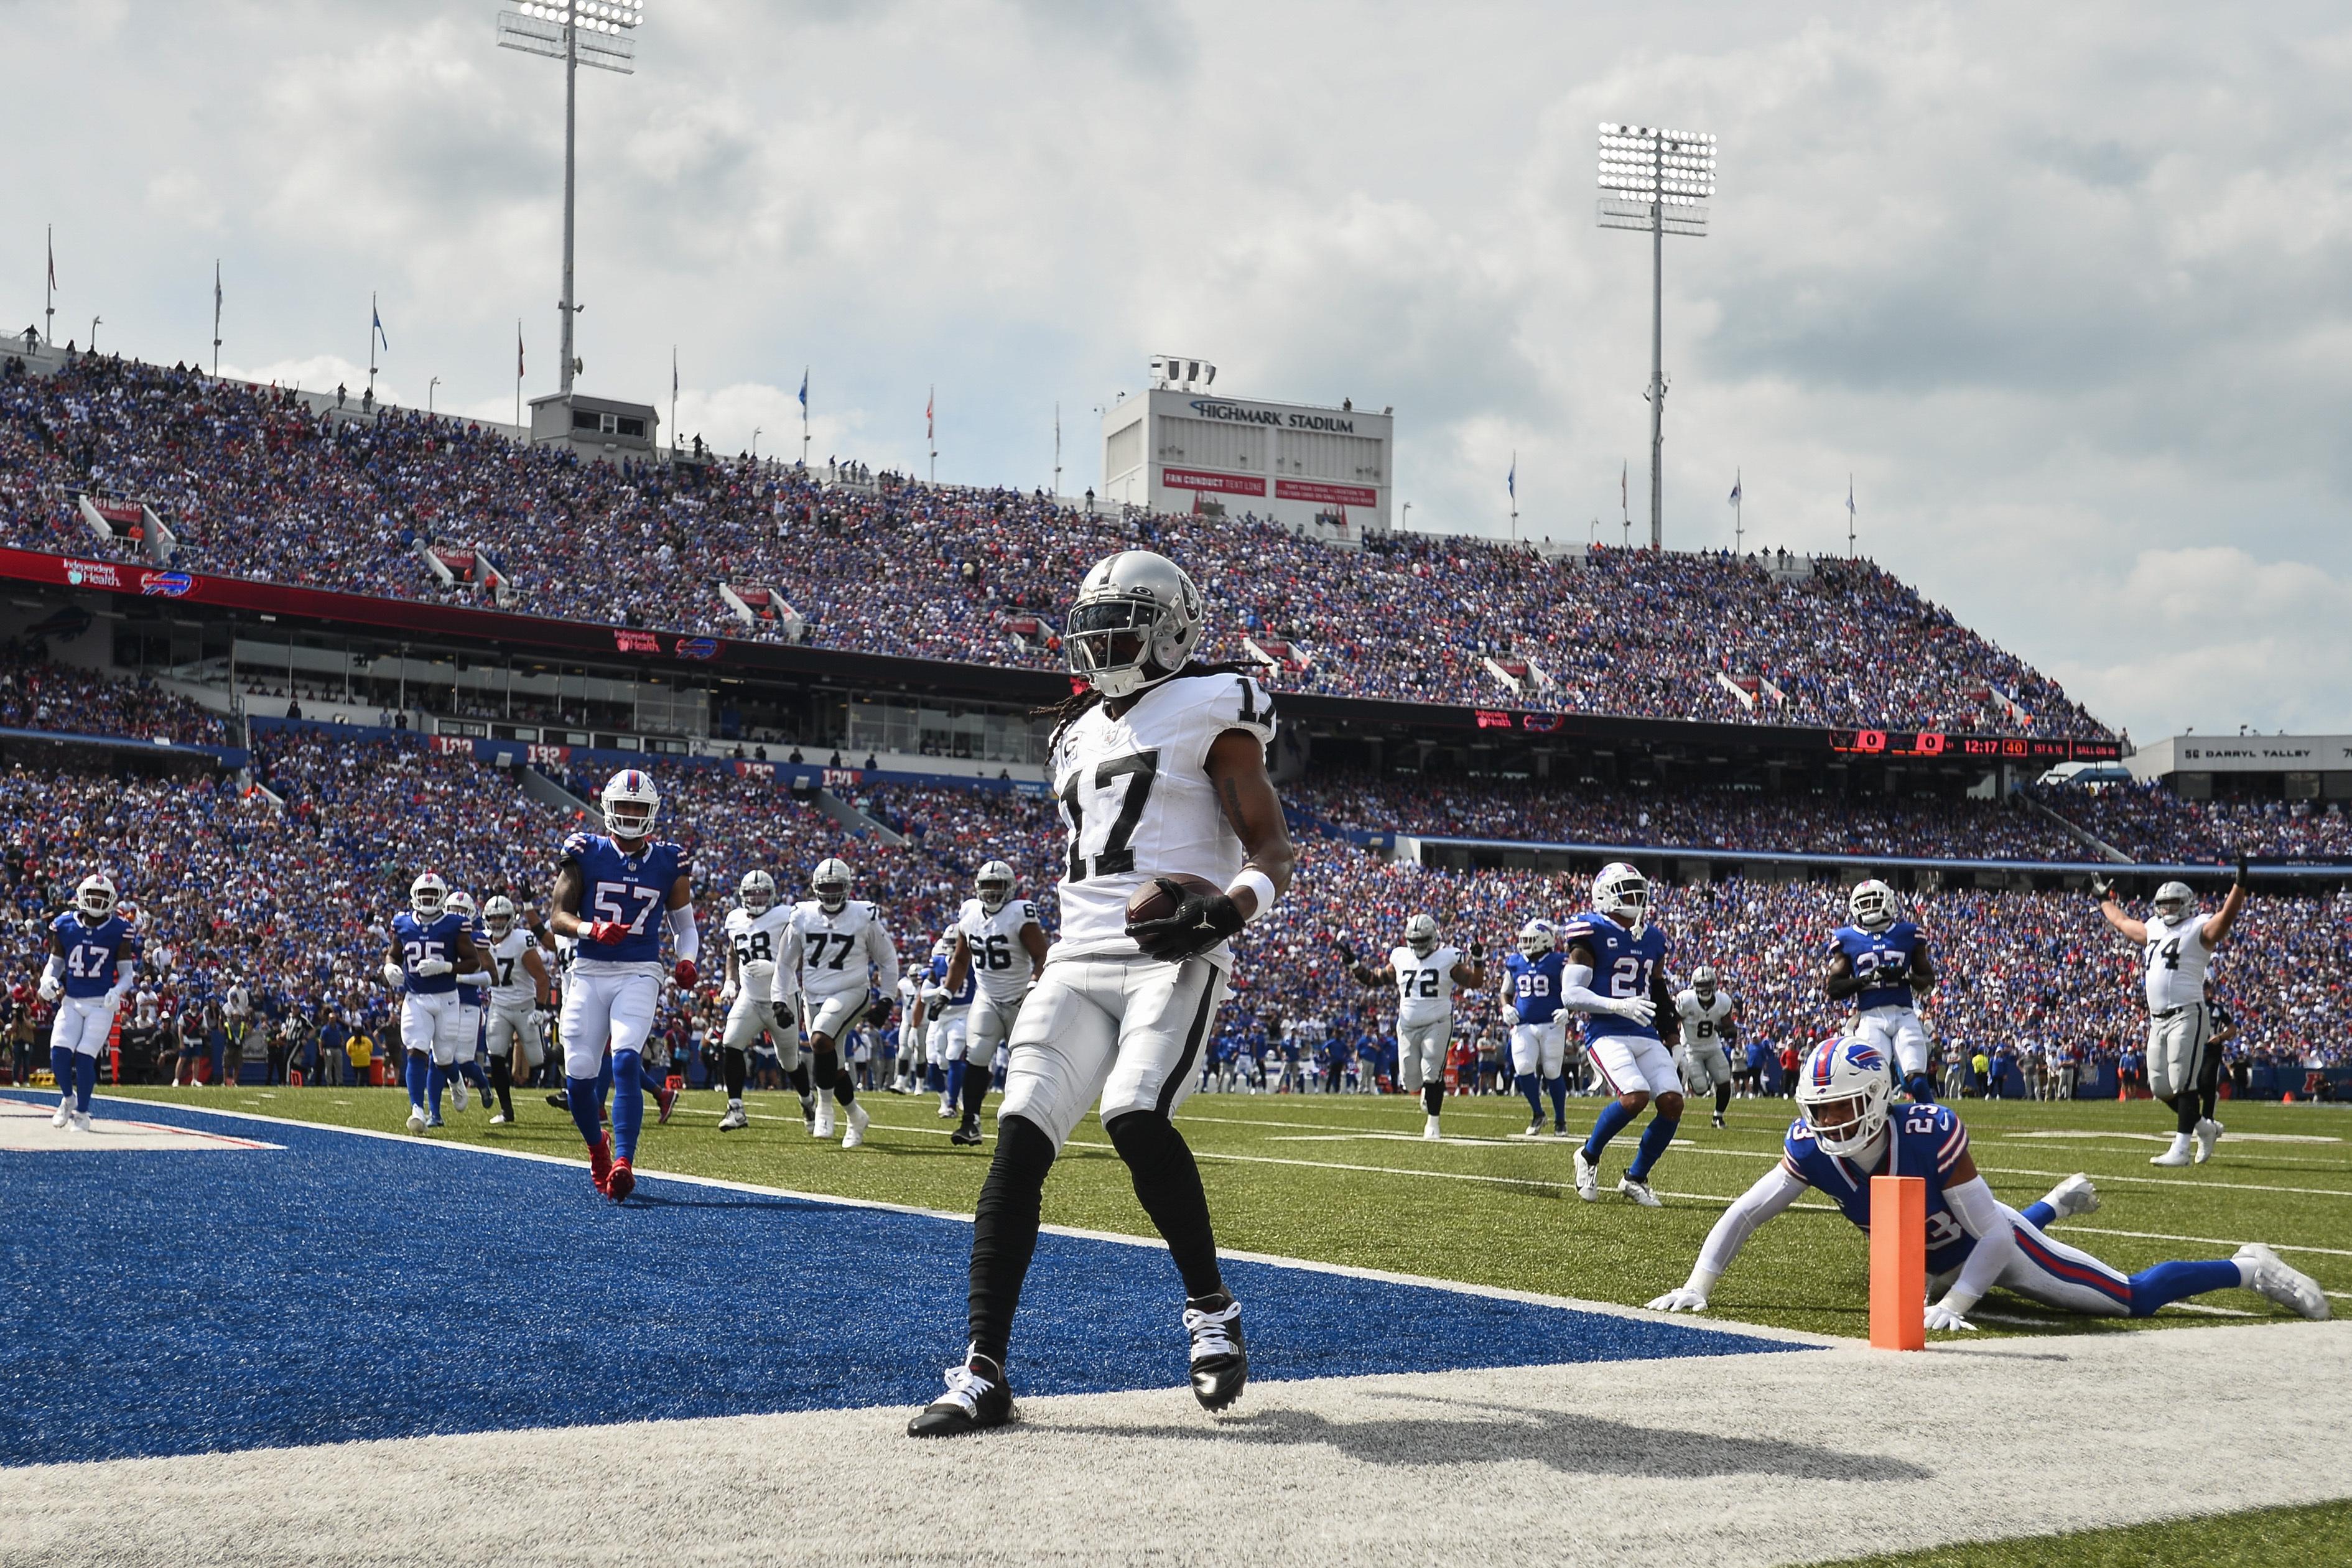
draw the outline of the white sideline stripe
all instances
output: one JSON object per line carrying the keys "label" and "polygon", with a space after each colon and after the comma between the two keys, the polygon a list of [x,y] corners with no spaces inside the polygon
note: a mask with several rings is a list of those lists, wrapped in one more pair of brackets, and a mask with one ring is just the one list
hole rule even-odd
{"label": "white sideline stripe", "polygon": [[[2249,1244],[2248,1240],[2161,1233],[2153,1233],[2084,1226],[2070,1220],[2060,1220],[2068,1230],[2135,1239],[2159,1239],[2237,1248]],[[2338,1257],[2352,1258],[2352,1249],[2288,1244],[2280,1242],[2263,1242],[2279,1251],[2295,1251]]]}
{"label": "white sideline stripe", "polygon": [[[2201,1190],[2248,1191],[2327,1197],[2352,1199],[2352,1189],[2321,1189],[2238,1182],[2219,1178],[2201,1180],[2150,1177],[2128,1174],[2098,1174],[2095,1178],[2098,1183],[2126,1182],[2194,1188]],[[1722,1157],[1778,1160],[1781,1150],[1759,1151],[1693,1145],[1690,1153]],[[2076,1173],[1978,1165],[1980,1173],[2060,1180]]]}
{"label": "white sideline stripe", "polygon": [[[1669,1322],[1667,1316],[1618,1304],[1280,1256],[1219,1249],[1219,1257],[1277,1267],[1651,1322]],[[459,1151],[586,1170],[587,1160],[479,1145],[423,1139],[408,1134],[333,1125],[207,1106],[184,1106],[204,1113],[451,1151]],[[870,1199],[804,1192],[733,1180],[637,1167],[637,1175],[710,1188],[827,1205],[896,1213],[970,1225],[971,1215]],[[1677,1326],[1820,1348],[1853,1345],[1853,1340],[1765,1325],[1703,1320],[1677,1314],[1671,1321]],[[1165,1249],[1162,1239],[1045,1224],[1044,1233],[1155,1249]],[[93,1096],[123,1104],[159,1103],[124,1097]],[[1103,1142],[1081,1146],[1111,1150],[1114,1145]]]}
{"label": "white sideline stripe", "polygon": [[[2125,1139],[2163,1144],[2169,1143],[2172,1134],[2121,1130],[2079,1130],[2055,1129],[1998,1133],[1987,1135],[2005,1140],[2065,1140]],[[2221,1142],[2248,1143],[2260,1142],[2299,1145],[2336,1145],[2344,1142],[2340,1137],[2330,1135],[2249,1133],[2231,1134],[2224,1132]]]}

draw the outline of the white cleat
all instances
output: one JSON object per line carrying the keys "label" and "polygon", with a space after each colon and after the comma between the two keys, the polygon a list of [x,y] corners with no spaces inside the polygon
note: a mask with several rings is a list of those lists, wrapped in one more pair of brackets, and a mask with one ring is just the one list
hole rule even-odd
{"label": "white cleat", "polygon": [[406,1127],[409,1134],[420,1135],[426,1130],[427,1124],[424,1111],[413,1107],[406,1121]]}
{"label": "white cleat", "polygon": [[842,1141],[843,1149],[854,1149],[862,1145],[866,1130],[871,1119],[862,1103],[853,1102],[847,1108],[846,1124]]}
{"label": "white cleat", "polygon": [[53,1128],[61,1130],[68,1127],[72,1118],[72,1103],[69,1098],[60,1099],[52,1118],[51,1124]]}
{"label": "white cleat", "polygon": [[940,1119],[949,1119],[960,1115],[960,1109],[952,1105],[947,1097],[942,1096],[937,1114]]}
{"label": "white cleat", "polygon": [[816,1103],[813,1133],[819,1140],[830,1140],[835,1133],[835,1103],[829,1091],[820,1093]]}
{"label": "white cleat", "polygon": [[511,1119],[504,1113],[500,1112],[492,1115],[489,1122],[491,1126],[499,1126],[509,1124]]}
{"label": "white cleat", "polygon": [[1714,1113],[1712,1120],[1712,1124],[1715,1129],[1721,1130],[1727,1126],[1726,1119],[1722,1113]]}
{"label": "white cleat", "polygon": [[1545,1124],[1539,1116],[1531,1122],[1526,1130],[1514,1135],[1524,1138],[1537,1138],[1542,1136],[1545,1131]]}
{"label": "white cleat", "polygon": [[463,1077],[457,1077],[451,1082],[454,1111],[460,1113],[465,1112],[468,1106],[468,1092],[467,1082]]}
{"label": "white cleat", "polygon": [[89,1112],[76,1111],[72,1118],[72,1124],[77,1131],[85,1134],[91,1134],[93,1130],[93,1119]]}
{"label": "white cleat", "polygon": [[1663,1207],[1662,1201],[1647,1185],[1628,1176],[1621,1178],[1617,1190],[1640,1207]]}
{"label": "white cleat", "polygon": [[1580,1198],[1587,1202],[1596,1202],[1599,1196],[1597,1166],[1592,1165],[1580,1146],[1573,1154],[1575,1186]]}
{"label": "white cleat", "polygon": [[2327,1297],[2315,1281],[2288,1265],[2268,1246],[2251,1242],[2239,1249],[2233,1260],[2252,1275],[2248,1288],[2312,1321],[2326,1321],[2332,1313]]}
{"label": "white cleat", "polygon": [[1426,1116],[1424,1129],[1421,1137],[1425,1141],[1442,1141],[1440,1119],[1437,1115]]}
{"label": "white cleat", "polygon": [[742,1104],[738,1103],[730,1106],[719,1123],[718,1131],[724,1132],[746,1129],[748,1125],[748,1114]]}
{"label": "white cleat", "polygon": [[2200,1118],[2192,1135],[2195,1144],[2194,1163],[2200,1165],[2210,1162],[2224,1130],[2223,1124],[2211,1118]]}
{"label": "white cleat", "polygon": [[2191,1163],[2191,1139],[2189,1134],[2176,1133],[2171,1145],[2164,1153],[2151,1158],[2149,1162],[2153,1166],[2169,1167],[2186,1166]]}
{"label": "white cleat", "polygon": [[2097,1212],[2101,1200],[2094,1184],[2086,1175],[2078,1173],[2066,1178],[2046,1195],[2042,1201],[2053,1209],[2057,1219],[2064,1219]]}

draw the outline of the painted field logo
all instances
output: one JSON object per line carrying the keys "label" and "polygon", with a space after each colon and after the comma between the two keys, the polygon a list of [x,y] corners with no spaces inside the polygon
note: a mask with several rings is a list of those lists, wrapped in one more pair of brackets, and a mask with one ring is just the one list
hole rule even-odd
{"label": "painted field logo", "polygon": [[719,643],[714,639],[706,637],[679,638],[674,649],[677,657],[698,660],[709,660],[716,657],[719,652]]}
{"label": "painted field logo", "polygon": [[181,572],[146,573],[142,584],[142,595],[175,598],[184,597],[193,590],[194,582],[191,575]]}

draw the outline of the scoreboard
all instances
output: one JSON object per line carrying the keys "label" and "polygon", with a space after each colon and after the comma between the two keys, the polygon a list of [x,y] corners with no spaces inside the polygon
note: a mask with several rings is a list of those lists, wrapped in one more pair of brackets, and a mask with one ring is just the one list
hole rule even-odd
{"label": "scoreboard", "polygon": [[2029,737],[1994,737],[1929,731],[1908,731],[1867,728],[1830,730],[1830,747],[1838,753],[1890,758],[1976,758],[1990,761],[2040,761],[2044,762],[2119,760],[2123,751],[2117,741]]}

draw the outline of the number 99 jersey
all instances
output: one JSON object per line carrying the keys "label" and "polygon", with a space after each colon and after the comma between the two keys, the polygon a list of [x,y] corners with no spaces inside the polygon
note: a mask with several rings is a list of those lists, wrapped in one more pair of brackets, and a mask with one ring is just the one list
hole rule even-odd
{"label": "number 99 jersey", "polygon": [[609,836],[579,831],[566,838],[561,862],[579,868],[583,884],[578,916],[584,921],[614,921],[626,927],[626,936],[617,944],[581,941],[574,962],[590,969],[599,965],[659,965],[667,897],[679,877],[691,874],[690,853],[677,843],[649,840],[635,854],[625,852]]}
{"label": "number 99 jersey", "polygon": [[[1139,950],[1124,931],[1129,896],[1157,875],[1181,872],[1228,885],[1240,870],[1244,854],[1217,800],[1205,767],[1210,748],[1223,733],[1239,729],[1269,747],[1276,732],[1275,708],[1264,687],[1246,674],[1221,673],[1172,678],[1147,690],[1124,715],[1113,718],[1107,704],[1096,704],[1057,732],[1049,759],[1049,775],[1068,836],[1060,895],[1061,925],[1054,956],[1134,955]],[[1230,965],[1230,946],[1222,944],[1204,956],[1222,967]]]}

